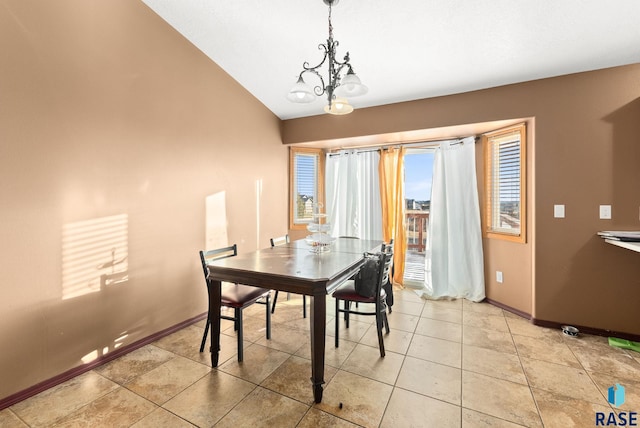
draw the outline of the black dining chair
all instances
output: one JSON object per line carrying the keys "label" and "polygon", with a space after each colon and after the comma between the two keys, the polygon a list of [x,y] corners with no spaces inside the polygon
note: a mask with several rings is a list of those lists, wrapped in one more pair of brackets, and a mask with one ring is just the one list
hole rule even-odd
{"label": "black dining chair", "polygon": [[[237,333],[237,358],[238,362],[243,362],[243,310],[255,303],[266,304],[266,338],[271,339],[271,333],[270,290],[257,287],[239,284],[223,282],[221,290],[221,306],[233,309],[234,316],[230,316],[221,314],[212,314],[211,307],[209,307],[206,325],[199,352],[203,352],[211,322],[214,316],[218,316],[222,319],[230,320],[234,322],[234,329]],[[237,244],[231,246],[207,251],[200,251],[200,257],[208,292],[211,293],[210,287],[208,279],[209,271],[207,264],[212,261],[235,256],[237,255]]]}
{"label": "black dining chair", "polygon": [[[282,236],[274,238],[270,238],[270,244],[272,248],[280,245],[284,245],[290,243],[289,235],[287,234]],[[271,313],[274,314],[279,292],[279,290],[275,290],[274,298],[273,299]],[[306,318],[307,313],[306,312],[306,296],[302,294],[303,312],[303,318]],[[290,293],[287,293],[287,300],[289,299]]]}
{"label": "black dining chair", "polygon": [[[388,280],[392,257],[391,253],[386,252],[383,245],[381,252],[373,254],[365,254],[365,259],[373,257],[378,259],[375,281],[375,290],[371,297],[360,294],[356,289],[356,280],[346,280],[332,295],[336,302],[335,331],[335,348],[339,347],[339,324],[340,318],[339,314],[343,312],[346,327],[349,328],[349,314],[376,316],[376,326],[379,346],[380,356],[384,358],[385,352],[382,331],[384,325],[387,335],[390,331],[386,311],[386,293],[383,286]],[[359,304],[365,304],[374,305],[373,310],[363,310],[358,307],[353,311],[350,307],[350,302],[355,302]],[[343,309],[340,308],[340,301],[343,301]]]}

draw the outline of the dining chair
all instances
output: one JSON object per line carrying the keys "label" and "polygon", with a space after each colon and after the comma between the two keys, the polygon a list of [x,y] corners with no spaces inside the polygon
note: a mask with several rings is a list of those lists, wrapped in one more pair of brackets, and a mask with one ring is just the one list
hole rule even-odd
{"label": "dining chair", "polygon": [[389,243],[385,245],[384,250],[390,254],[391,258],[388,279],[383,285],[383,287],[386,293],[386,302],[389,314],[392,313],[392,307],[394,303],[393,286],[394,264],[393,265],[394,251],[394,239],[392,238]]}
{"label": "dining chair", "polygon": [[[238,362],[243,362],[243,310],[255,303],[266,304],[266,338],[271,339],[271,333],[270,290],[262,288],[232,283],[223,282],[221,290],[221,306],[233,309],[233,316],[223,315],[222,313],[213,315],[209,306],[206,325],[199,352],[203,352],[212,318],[217,315],[222,319],[230,320],[234,322],[234,329],[237,333],[237,358]],[[213,261],[237,255],[237,245],[235,245],[212,250],[199,252],[208,292],[211,293],[209,281],[208,282],[209,271],[207,264]]]}
{"label": "dining chair", "polygon": [[[288,234],[282,236],[274,238],[270,238],[270,243],[272,248],[278,246],[288,244],[290,241]],[[274,314],[279,292],[279,290],[275,290],[275,292],[272,304],[271,313]],[[306,296],[302,294],[303,312],[303,318],[306,318],[307,313],[306,312]],[[287,301],[289,298],[291,293],[287,293]]]}
{"label": "dining chair", "polygon": [[[384,246],[379,253],[371,254],[365,254],[364,258],[374,257],[378,259],[378,264],[374,295],[371,297],[361,295],[356,290],[355,280],[350,279],[344,282],[332,295],[336,302],[335,331],[335,348],[339,347],[339,329],[340,313],[344,314],[346,328],[349,328],[349,314],[372,316],[376,316],[376,325],[380,355],[381,357],[385,357],[384,343],[382,333],[383,325],[387,334],[390,332],[388,320],[386,312],[387,308],[386,303],[386,293],[383,286],[388,280],[392,257],[390,253],[385,251]],[[365,311],[357,307],[354,311],[350,307],[351,302],[362,304],[374,305],[373,311],[369,310]],[[343,309],[340,308],[340,301],[343,301]]]}

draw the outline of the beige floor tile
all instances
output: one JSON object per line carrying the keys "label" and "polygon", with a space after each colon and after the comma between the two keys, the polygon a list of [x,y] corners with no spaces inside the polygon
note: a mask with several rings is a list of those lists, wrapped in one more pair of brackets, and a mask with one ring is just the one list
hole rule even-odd
{"label": "beige floor tile", "polygon": [[540,360],[568,366],[576,368],[582,368],[582,366],[573,353],[565,343],[528,336],[514,335],[513,337],[518,353],[522,357]]}
{"label": "beige floor tile", "polygon": [[393,308],[393,313],[401,313],[416,316],[420,316],[424,306],[424,302],[407,301],[403,300],[399,300],[394,303]]}
{"label": "beige floor tile", "polygon": [[483,328],[485,329],[503,332],[510,332],[508,327],[504,315],[493,315],[477,312],[463,311],[463,324],[466,326],[471,326]]}
{"label": "beige floor tile", "polygon": [[[243,319],[243,341],[255,342],[263,338],[266,338],[266,325],[265,316],[259,317],[245,316]],[[236,333],[232,328],[228,328],[223,331],[223,334],[230,335],[228,336],[236,337]]]}
{"label": "beige floor tile", "polygon": [[[310,380],[311,372],[311,364],[310,360],[295,356],[291,356],[268,377],[261,383],[261,386],[268,389],[309,405],[314,403],[313,391],[312,384]],[[325,365],[324,376],[325,383],[329,382],[337,372],[337,368]]]}
{"label": "beige floor tile", "polygon": [[640,379],[640,364],[624,350],[612,347],[608,345],[584,345],[580,343],[576,343],[569,346],[585,369],[590,372],[607,373],[625,379]]}
{"label": "beige floor tile", "polygon": [[538,412],[529,387],[511,382],[467,371],[462,371],[462,406],[469,409],[522,425],[529,427],[541,427],[542,425]]}
{"label": "beige floor tile", "polygon": [[[414,332],[420,318],[419,316],[415,315],[411,315],[395,312],[390,313],[392,314],[388,314],[388,320],[390,325],[390,329],[396,331],[398,330],[408,332]],[[370,317],[374,319],[376,317]]]}
{"label": "beige floor tile", "polygon": [[584,370],[538,360],[523,358],[521,360],[527,377],[531,387],[577,399],[588,401],[595,404],[607,405],[606,400],[600,392],[595,384]]}
{"label": "beige floor tile", "polygon": [[[343,371],[339,371],[325,387],[322,402],[315,405],[315,408],[364,427],[378,427],[391,394],[393,387],[389,385]],[[339,407],[342,402],[342,408]]]}
{"label": "beige floor tile", "polygon": [[259,427],[296,427],[310,407],[299,402],[263,388],[258,387],[216,424],[216,428]]}
{"label": "beige floor tile", "polygon": [[272,332],[271,339],[268,340],[264,337],[256,341],[256,344],[270,348],[293,354],[301,348],[309,338],[308,332],[284,324],[272,326]]}
{"label": "beige floor tile", "polygon": [[462,325],[457,323],[437,320],[429,318],[421,318],[416,329],[415,333],[418,334],[447,340],[460,343],[462,340]]}
{"label": "beige floor tile", "polygon": [[129,389],[155,403],[161,405],[211,371],[210,367],[179,356],[171,360],[142,375],[135,378],[124,386]]}
{"label": "beige floor tile", "polygon": [[441,305],[435,305],[431,302],[427,302],[423,311],[420,318],[428,318],[437,320],[457,323],[462,325],[462,312],[459,308],[445,307]]}
{"label": "beige floor tile", "polygon": [[[327,336],[325,344],[325,364],[336,368],[340,367],[348,357],[358,343],[346,340],[340,340],[338,349],[335,347],[333,338]],[[295,355],[310,360],[311,358],[311,351],[310,342],[306,342]]]}
{"label": "beige floor tile", "polygon": [[95,369],[96,372],[109,379],[122,385],[136,377],[147,372],[177,356],[175,354],[152,345],[147,345]]}
{"label": "beige floor tile", "polygon": [[188,428],[196,426],[186,421],[166,410],[162,408],[157,408],[157,409],[136,423],[131,426],[131,428],[156,428],[160,427],[183,428]]}
{"label": "beige floor tile", "polygon": [[[210,336],[208,335],[204,350],[201,354],[199,350],[204,331],[204,321],[196,325],[192,325],[180,330],[153,343],[154,346],[174,353],[201,363],[210,364],[210,356],[209,352],[210,346]],[[220,361],[224,361],[236,354],[235,340],[223,334],[221,337],[221,344]]]}
{"label": "beige floor tile", "polygon": [[483,348],[467,345],[463,345],[462,354],[462,368],[466,370],[522,384],[527,385],[527,381],[520,360],[517,355],[510,354]]}
{"label": "beige floor tile", "polygon": [[129,426],[138,421],[155,410],[157,406],[145,399],[126,389],[121,387],[95,400],[78,410],[58,420],[55,425],[57,427],[116,427],[120,426],[124,427]]}
{"label": "beige floor tile", "polygon": [[608,389],[618,384],[619,384],[625,388],[625,402],[619,406],[619,409],[625,411],[633,411],[640,412],[640,379],[626,379],[604,373],[598,373],[588,372],[590,376],[605,398],[608,398]]}
{"label": "beige floor tile", "polygon": [[28,426],[21,421],[12,411],[8,409],[3,409],[5,410],[0,410],[0,427],[13,428],[28,428]]}
{"label": "beige floor tile", "polygon": [[[351,319],[350,320],[349,328],[347,328],[344,319],[340,317],[339,326],[339,341],[346,340],[358,343],[370,327],[372,323],[366,322],[362,322]],[[335,335],[335,325],[332,321],[331,325],[327,325],[326,333],[327,341],[331,340],[332,342]]]}
{"label": "beige floor tile", "polygon": [[118,388],[117,384],[92,371],[83,374],[11,406],[10,409],[22,420],[31,427],[51,426],[53,422]]}
{"label": "beige floor tile", "polygon": [[225,373],[214,370],[178,394],[163,405],[164,408],[195,425],[209,427],[214,425],[236,405],[255,389],[256,385]]}
{"label": "beige floor tile", "polygon": [[359,426],[352,423],[325,412],[319,410],[315,408],[311,408],[296,427],[299,428],[356,428]]}
{"label": "beige floor tile", "polygon": [[[405,355],[413,337],[413,333],[392,329],[388,335],[383,331],[385,350]],[[378,341],[377,330],[375,326],[371,326],[360,341],[359,343],[378,348]]]}
{"label": "beige floor tile", "polygon": [[465,299],[461,299],[463,304],[463,310],[468,311],[482,313],[491,315],[504,316],[503,311],[501,308],[485,302],[479,303],[475,302]]}
{"label": "beige floor tile", "polygon": [[461,407],[447,403],[422,395],[396,388],[395,387],[380,426],[381,428],[410,427],[417,427],[428,426],[442,428],[457,428],[461,427]]}
{"label": "beige floor tile", "polygon": [[563,335],[559,329],[554,329],[546,328],[534,325],[531,321],[518,317],[505,317],[507,323],[511,334],[523,336],[527,336],[554,342],[564,342]]}
{"label": "beige floor tile", "polygon": [[501,352],[516,354],[516,349],[511,334],[504,332],[475,327],[474,326],[464,325],[463,328],[463,344],[481,347],[494,350]]}
{"label": "beige floor tile", "polygon": [[406,301],[418,303],[423,303],[424,301],[420,295],[413,289],[408,287],[401,288],[400,286],[393,286],[394,294],[394,300],[397,301],[401,300]]}
{"label": "beige floor tile", "polygon": [[524,427],[521,425],[478,412],[464,408],[462,410],[462,428],[517,428]]}
{"label": "beige floor tile", "polygon": [[406,355],[458,368],[461,368],[461,344],[449,341],[415,334],[411,344]]}
{"label": "beige floor tile", "polygon": [[534,388],[531,389],[538,405],[545,428],[569,428],[574,427],[578,428],[585,427],[596,426],[595,421],[596,412],[605,412],[608,414],[612,409],[608,406],[598,405],[587,401],[556,394]]}
{"label": "beige floor tile", "polygon": [[424,299],[425,303],[425,308],[428,306],[435,307],[451,309],[455,309],[461,311],[463,307],[463,299],[442,299],[438,300]]}
{"label": "beige floor tile", "polygon": [[260,384],[265,379],[283,363],[291,355],[274,349],[271,349],[255,344],[245,347],[244,354],[244,362],[238,362],[235,358],[218,367],[218,370],[227,373],[256,384]]}
{"label": "beige floor tile", "polygon": [[457,405],[461,405],[461,370],[459,369],[407,356],[399,375],[396,386],[417,393]]}
{"label": "beige floor tile", "polygon": [[404,360],[404,355],[398,354],[388,351],[384,358],[380,357],[379,349],[362,344],[358,344],[341,367],[341,369],[349,372],[392,385],[395,383]]}

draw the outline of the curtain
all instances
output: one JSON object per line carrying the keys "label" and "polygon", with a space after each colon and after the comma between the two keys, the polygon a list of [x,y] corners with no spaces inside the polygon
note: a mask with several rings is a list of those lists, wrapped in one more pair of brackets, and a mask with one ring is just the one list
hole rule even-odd
{"label": "curtain", "polygon": [[388,242],[394,238],[394,264],[393,282],[402,286],[404,274],[405,259],[407,244],[406,240],[405,221],[404,178],[404,161],[405,147],[381,150],[379,168],[382,209],[383,241]]}
{"label": "curtain", "polygon": [[484,270],[479,205],[477,186],[474,137],[469,137],[459,142],[443,142],[435,153],[428,238],[431,258],[427,257],[425,268],[427,278],[423,294],[429,298],[465,298],[477,302],[485,298]]}
{"label": "curtain", "polygon": [[351,236],[363,239],[382,240],[382,216],[379,185],[378,168],[380,154],[376,151],[342,151],[336,154],[327,155],[325,171],[326,209],[328,221],[331,225],[331,235],[336,237],[341,236]]}

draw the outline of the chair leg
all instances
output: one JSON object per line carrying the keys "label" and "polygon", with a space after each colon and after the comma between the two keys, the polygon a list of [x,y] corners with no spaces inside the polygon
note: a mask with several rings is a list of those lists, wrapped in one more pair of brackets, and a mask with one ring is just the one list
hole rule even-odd
{"label": "chair leg", "polygon": [[382,312],[377,312],[376,315],[376,323],[379,346],[380,354],[381,357],[385,357],[385,353],[383,337],[382,333],[383,325],[383,313],[385,316],[387,315]]}
{"label": "chair leg", "polygon": [[335,347],[338,348],[339,346],[339,299],[336,298],[335,301]]}
{"label": "chair leg", "polygon": [[[266,336],[267,340],[271,340],[271,318],[270,303],[270,299],[269,295],[267,295],[266,300]],[[275,300],[274,302],[274,307],[275,305]]]}
{"label": "chair leg", "polygon": [[235,313],[237,329],[237,344],[238,362],[242,362],[243,360],[243,319],[242,309],[235,309]]}
{"label": "chair leg", "polygon": [[350,309],[351,301],[345,301],[344,305],[345,313],[345,325],[348,330],[349,327],[349,323]]}
{"label": "chair leg", "polygon": [[273,298],[271,313],[273,314],[275,310],[277,299],[278,298],[279,290],[277,290],[275,291],[274,300]]}
{"label": "chair leg", "polygon": [[305,318],[307,317],[306,300],[306,295],[304,295],[302,296],[303,300],[303,318]]}
{"label": "chair leg", "polygon": [[391,333],[390,332],[389,324],[388,322],[388,318],[386,312],[383,311],[382,314],[383,316],[384,326],[387,334]]}
{"label": "chair leg", "polygon": [[206,324],[199,352],[203,352],[206,342],[207,336],[209,331],[210,321],[207,317]]}

